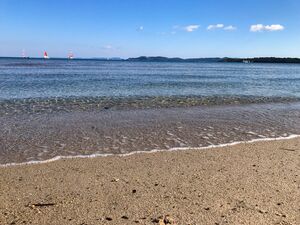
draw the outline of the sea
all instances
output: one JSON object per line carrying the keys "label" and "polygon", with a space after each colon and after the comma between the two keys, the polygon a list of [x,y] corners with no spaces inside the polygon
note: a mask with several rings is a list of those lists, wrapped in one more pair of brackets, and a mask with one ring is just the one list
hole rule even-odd
{"label": "sea", "polygon": [[256,140],[286,138],[300,134],[300,64],[235,63],[137,62],[124,61],[43,59],[26,59],[0,58],[0,165],[11,165],[32,162],[42,162],[67,157],[84,157],[131,154],[137,152],[164,151],[186,149],[197,149],[202,150],[207,147]]}

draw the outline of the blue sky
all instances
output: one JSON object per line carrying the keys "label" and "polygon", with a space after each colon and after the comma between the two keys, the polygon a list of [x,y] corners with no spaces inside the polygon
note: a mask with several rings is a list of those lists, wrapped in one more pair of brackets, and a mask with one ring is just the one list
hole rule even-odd
{"label": "blue sky", "polygon": [[0,0],[0,56],[20,56],[23,48],[28,56],[37,57],[42,55],[45,49],[51,57],[65,57],[71,49],[76,57],[133,57],[142,55],[153,56],[159,55],[185,57],[248,57],[259,56],[300,57],[300,0],[174,0],[21,0]]}

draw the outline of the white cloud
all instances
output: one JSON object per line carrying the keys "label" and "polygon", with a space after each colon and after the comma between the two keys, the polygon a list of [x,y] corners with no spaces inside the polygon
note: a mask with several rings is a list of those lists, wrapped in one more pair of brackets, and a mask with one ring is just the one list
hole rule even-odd
{"label": "white cloud", "polygon": [[264,30],[265,28],[266,27],[262,24],[257,24],[255,25],[251,25],[250,30],[252,32],[259,32]]}
{"label": "white cloud", "polygon": [[237,28],[232,25],[225,26],[224,24],[216,24],[214,25],[209,25],[207,28],[207,30],[213,30],[222,29],[228,31],[233,31],[237,29]]}
{"label": "white cloud", "polygon": [[283,26],[279,24],[274,24],[276,25],[269,25],[265,26],[265,29],[269,31],[280,31],[285,29],[284,26]]}
{"label": "white cloud", "polygon": [[237,28],[231,25],[224,27],[224,30],[231,31],[233,31],[237,29]]}
{"label": "white cloud", "polygon": [[285,27],[279,24],[267,25],[259,24],[255,24],[257,25],[251,25],[250,30],[251,32],[255,32],[270,31],[281,31],[285,29]]}
{"label": "white cloud", "polygon": [[209,25],[207,28],[207,30],[211,30],[220,29],[224,28],[224,24],[218,24],[214,25]]}
{"label": "white cloud", "polygon": [[200,25],[189,25],[185,27],[184,26],[184,30],[188,32],[192,32],[198,29],[199,29]]}

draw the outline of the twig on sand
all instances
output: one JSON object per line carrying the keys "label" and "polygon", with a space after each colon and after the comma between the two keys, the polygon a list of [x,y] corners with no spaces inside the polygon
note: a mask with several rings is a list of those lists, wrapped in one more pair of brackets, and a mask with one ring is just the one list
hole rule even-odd
{"label": "twig on sand", "polygon": [[280,148],[282,150],[289,151],[293,151],[293,152],[298,150],[294,149],[290,149],[284,148]]}
{"label": "twig on sand", "polygon": [[54,206],[57,204],[53,203],[37,203],[29,205],[29,206],[33,208],[36,207],[43,207]]}

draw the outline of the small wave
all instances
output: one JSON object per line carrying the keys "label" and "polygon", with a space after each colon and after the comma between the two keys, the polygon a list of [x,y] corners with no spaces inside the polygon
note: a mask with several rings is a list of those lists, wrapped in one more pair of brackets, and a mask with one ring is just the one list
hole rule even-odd
{"label": "small wave", "polygon": [[262,138],[254,139],[247,141],[240,141],[229,143],[213,145],[211,145],[204,147],[179,147],[167,149],[155,149],[148,151],[136,151],[128,153],[122,154],[95,154],[87,155],[65,156],[57,156],[53,158],[45,160],[37,161],[31,161],[19,163],[14,163],[0,164],[0,168],[3,167],[19,166],[26,165],[39,164],[43,164],[52,162],[64,159],[71,159],[86,158],[107,157],[112,156],[125,157],[130,156],[136,154],[149,154],[159,152],[183,151],[192,150],[203,150],[215,148],[219,148],[223,147],[232,146],[240,144],[269,141],[287,140],[291,139],[298,138],[300,137],[300,135],[298,135],[294,134],[286,137],[266,138]]}

